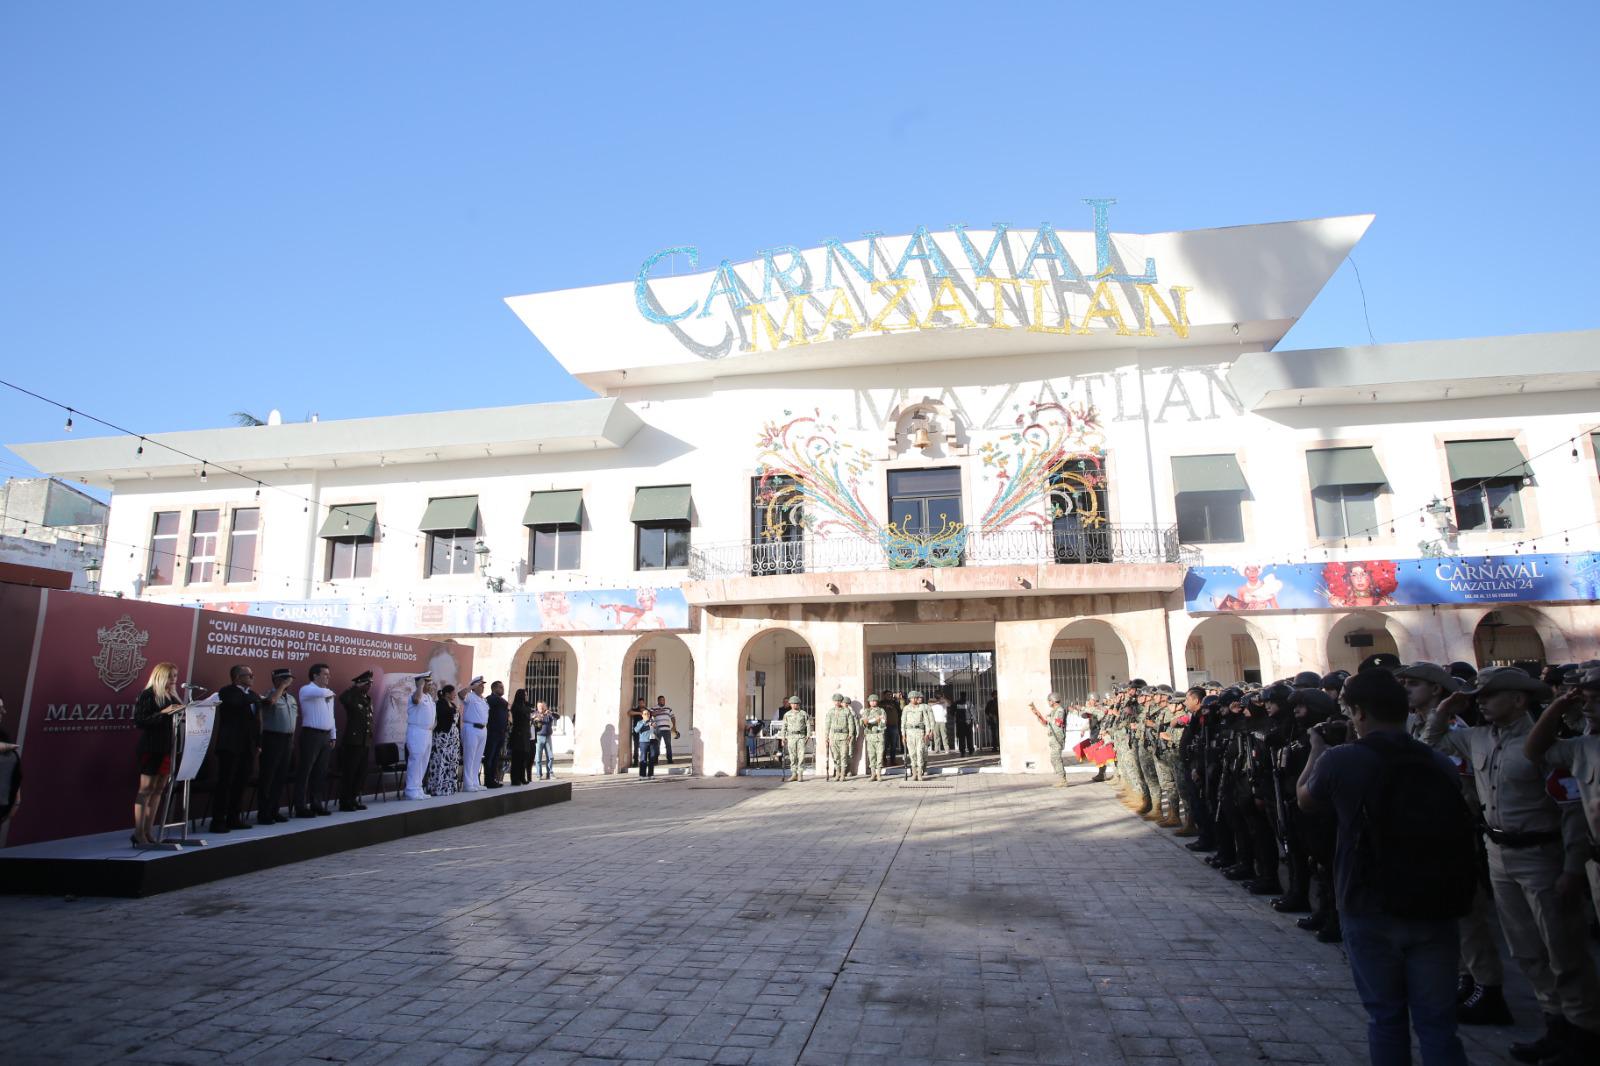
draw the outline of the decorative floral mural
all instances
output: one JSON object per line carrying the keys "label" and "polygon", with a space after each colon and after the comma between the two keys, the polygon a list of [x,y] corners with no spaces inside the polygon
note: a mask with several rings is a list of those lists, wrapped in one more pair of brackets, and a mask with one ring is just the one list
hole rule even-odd
{"label": "decorative floral mural", "polygon": [[1074,514],[1080,528],[1096,528],[1106,521],[1098,503],[1103,485],[1103,436],[1098,418],[1092,409],[1045,403],[1018,409],[1014,431],[981,446],[983,480],[994,485],[993,495],[977,523],[962,523],[943,516],[939,530],[912,531],[878,520],[863,496],[863,487],[872,483],[873,459],[865,449],[840,439],[837,417],[825,416],[819,407],[802,416],[786,410],[781,421],[768,421],[759,436],[758,495],[764,540],[779,541],[806,533],[819,540],[838,533],[878,543],[891,568],[958,566],[972,536],[1009,529],[1048,530],[1055,520]]}

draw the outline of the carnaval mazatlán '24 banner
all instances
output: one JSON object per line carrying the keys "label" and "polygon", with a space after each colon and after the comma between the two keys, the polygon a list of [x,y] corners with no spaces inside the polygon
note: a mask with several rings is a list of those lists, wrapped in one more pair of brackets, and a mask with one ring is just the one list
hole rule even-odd
{"label": "carnaval mazatl\u00e1n '24 banner", "polygon": [[1323,563],[1246,565],[1239,567],[1197,567],[1188,569],[1183,588],[1188,613],[1244,613],[1278,610],[1372,608],[1442,604],[1477,604],[1600,600],[1600,553],[1572,553],[1359,560]]}

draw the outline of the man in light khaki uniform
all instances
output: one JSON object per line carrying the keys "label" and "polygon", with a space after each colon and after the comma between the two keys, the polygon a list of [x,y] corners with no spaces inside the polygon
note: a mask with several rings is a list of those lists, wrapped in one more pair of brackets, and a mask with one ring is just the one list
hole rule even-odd
{"label": "man in light khaki uniform", "polygon": [[826,722],[820,733],[826,735],[829,755],[829,780],[843,782],[849,774],[853,757],[854,744],[858,731],[856,716],[848,704],[847,696],[835,692],[832,696],[832,706],[827,715]]}
{"label": "man in light khaki uniform", "polygon": [[[1486,846],[1495,905],[1510,952],[1532,985],[1547,1025],[1538,1041],[1511,1044],[1510,1055],[1519,1062],[1592,1063],[1600,1060],[1600,979],[1588,950],[1583,911],[1572,905],[1574,894],[1581,894],[1588,849],[1586,826],[1577,804],[1558,805],[1547,789],[1549,773],[1525,753],[1525,742],[1533,726],[1528,709],[1551,695],[1550,687],[1515,667],[1485,669],[1478,676],[1476,686],[1446,698],[1435,708],[1424,730],[1424,740],[1445,754],[1467,760],[1471,767],[1488,839]],[[1448,727],[1456,711],[1466,709],[1469,695],[1476,696],[1485,725],[1453,730]]]}
{"label": "man in light khaki uniform", "polygon": [[[1514,1022],[1503,996],[1503,962],[1492,927],[1493,902],[1485,886],[1480,884],[1469,913],[1459,921],[1460,964],[1466,971],[1459,997],[1458,1021],[1464,1024],[1510,1025]],[[1438,664],[1420,661],[1396,671],[1395,676],[1403,683],[1408,699],[1408,733],[1420,740],[1427,723],[1444,697],[1461,690],[1463,683]],[[1470,811],[1478,808],[1477,792],[1470,765],[1463,761],[1461,783]]]}

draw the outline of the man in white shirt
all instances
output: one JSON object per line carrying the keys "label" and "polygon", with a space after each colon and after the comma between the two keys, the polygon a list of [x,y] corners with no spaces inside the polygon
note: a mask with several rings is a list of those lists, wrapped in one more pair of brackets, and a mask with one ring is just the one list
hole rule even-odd
{"label": "man in white shirt", "polygon": [[295,815],[302,818],[329,814],[324,789],[327,768],[336,736],[334,705],[336,694],[329,686],[331,671],[327,664],[320,663],[312,665],[308,683],[299,689],[300,725],[294,795]]}
{"label": "man in white shirt", "polygon": [[946,753],[950,750],[947,698],[941,695],[936,695],[929,705],[933,715],[936,726],[932,733],[933,749],[934,753]]}
{"label": "man in white shirt", "polygon": [[462,726],[462,756],[464,780],[463,792],[474,792],[484,790],[480,777],[487,738],[487,726],[489,715],[489,706],[483,694],[484,679],[481,675],[473,678],[463,699]]}

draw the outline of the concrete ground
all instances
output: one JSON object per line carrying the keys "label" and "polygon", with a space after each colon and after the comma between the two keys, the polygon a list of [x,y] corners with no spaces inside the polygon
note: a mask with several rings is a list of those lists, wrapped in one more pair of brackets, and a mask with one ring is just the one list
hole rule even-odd
{"label": "concrete ground", "polygon": [[[6,1062],[330,1063],[1158,1063],[1365,1062],[1364,1021],[1340,948],[1322,945],[1209,869],[1168,833],[1132,818],[1103,783],[1052,789],[1045,778],[971,773],[916,784],[735,779],[580,779],[569,803],[137,901],[0,898],[0,1025]],[[1504,1062],[1503,1047],[1530,1027],[1466,1032],[1474,1062]],[[1536,1018],[1523,985],[1512,1003],[1525,1023]]]}

